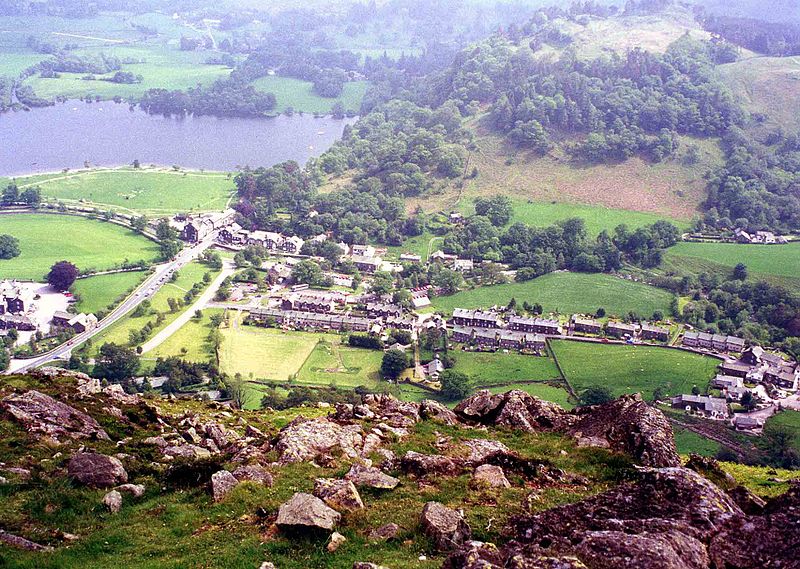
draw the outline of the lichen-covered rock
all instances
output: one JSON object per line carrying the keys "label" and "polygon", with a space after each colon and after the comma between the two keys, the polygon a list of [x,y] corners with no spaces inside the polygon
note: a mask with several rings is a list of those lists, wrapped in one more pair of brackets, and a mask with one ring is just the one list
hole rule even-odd
{"label": "lichen-covered rock", "polygon": [[370,467],[359,464],[354,464],[345,476],[345,479],[351,481],[358,487],[368,487],[378,489],[394,489],[400,483],[399,479],[391,476],[374,467]]}
{"label": "lichen-covered rock", "polygon": [[118,486],[114,489],[122,493],[126,493],[130,495],[135,498],[139,498],[143,496],[145,492],[145,486],[141,484],[125,484]]}
{"label": "lichen-covered rock", "polygon": [[208,450],[199,446],[190,444],[183,444],[181,445],[174,445],[163,448],[162,452],[166,457],[179,458],[191,460],[201,459],[210,457],[212,453]]}
{"label": "lichen-covered rock", "polygon": [[222,470],[215,473],[211,476],[211,488],[214,501],[219,502],[223,500],[239,483],[236,477],[227,470]]}
{"label": "lichen-covered rock", "polygon": [[454,426],[460,424],[457,415],[452,411],[437,401],[427,399],[420,402],[419,415],[422,419],[433,420],[449,426]]}
{"label": "lichen-covered rock", "polygon": [[488,464],[483,464],[474,471],[471,481],[471,486],[478,488],[509,488],[511,485],[504,473],[501,467]]}
{"label": "lichen-covered rock", "polygon": [[645,403],[639,394],[623,396],[613,401],[600,405],[588,407],[580,407],[572,412],[576,420],[570,431],[578,437],[594,437],[607,440],[612,449],[626,453],[644,466],[659,467],[679,466],[681,462],[675,446],[671,425],[662,412]]}
{"label": "lichen-covered rock", "polygon": [[453,458],[442,455],[428,455],[412,451],[408,451],[401,460],[401,467],[404,472],[418,476],[457,476],[462,470],[461,464]]}
{"label": "lichen-covered rock", "polygon": [[280,457],[279,462],[284,464],[311,461],[321,455],[329,454],[334,451],[339,451],[349,458],[359,458],[363,445],[363,431],[360,425],[341,425],[326,418],[321,418],[310,420],[299,417],[280,431],[276,445]]}
{"label": "lichen-covered rock", "polygon": [[481,390],[459,404],[454,410],[455,414],[465,422],[487,425],[501,425],[530,432],[553,430],[557,430],[567,427],[571,420],[569,414],[558,405],[534,397],[520,390],[514,390],[501,394],[494,395],[487,390]]}
{"label": "lichen-covered rock", "polygon": [[471,537],[471,530],[464,517],[460,512],[447,507],[440,503],[431,501],[425,504],[422,511],[420,522],[424,532],[432,540],[439,551],[450,551],[459,547]]}
{"label": "lichen-covered rock", "polygon": [[316,479],[313,491],[313,495],[321,499],[330,507],[338,511],[356,511],[364,508],[364,504],[356,487],[350,480],[344,480],[324,478],[325,479]]}
{"label": "lichen-covered rock", "polygon": [[240,466],[233,471],[233,475],[239,482],[250,481],[255,482],[267,486],[273,486],[273,479],[271,474],[263,467],[259,465],[247,465],[245,466]]}
{"label": "lichen-covered rock", "polygon": [[128,475],[120,460],[114,457],[96,453],[85,452],[75,454],[68,463],[68,475],[80,483],[93,488],[108,488],[127,483]]}
{"label": "lichen-covered rock", "polygon": [[389,523],[371,531],[368,538],[375,541],[387,541],[395,538],[399,535],[400,527],[395,523]]}
{"label": "lichen-covered rock", "polygon": [[110,513],[116,514],[121,510],[122,504],[122,498],[121,493],[115,490],[112,490],[105,495],[102,501],[103,505],[108,509]]}
{"label": "lichen-covered rock", "polygon": [[110,440],[108,435],[97,422],[94,418],[38,391],[32,390],[21,394],[8,395],[0,401],[0,408],[4,409],[11,417],[23,425],[28,432],[38,435],[47,436],[57,440],[62,437]]}
{"label": "lichen-covered rock", "polygon": [[415,403],[401,401],[389,394],[367,394],[362,397],[363,403],[371,410],[375,418],[393,427],[404,428],[412,426],[420,420],[419,411],[419,405]]}
{"label": "lichen-covered rock", "polygon": [[341,521],[341,514],[328,506],[320,499],[310,494],[304,493],[296,493],[290,500],[280,506],[276,522],[281,529],[298,530],[304,529],[311,530],[331,530]]}
{"label": "lichen-covered rock", "polygon": [[685,466],[697,472],[727,492],[736,503],[748,515],[759,515],[763,513],[766,502],[738,483],[734,477],[722,469],[718,462],[713,458],[705,457],[692,453]]}
{"label": "lichen-covered rock", "polygon": [[495,457],[511,454],[510,450],[506,445],[499,441],[484,439],[467,439],[460,444],[465,447],[468,454],[465,460],[465,465],[469,467],[476,467],[491,461]]}
{"label": "lichen-covered rock", "polygon": [[330,553],[334,553],[341,545],[347,541],[345,537],[341,534],[337,532],[333,532],[330,537],[328,542],[326,546],[326,550]]}

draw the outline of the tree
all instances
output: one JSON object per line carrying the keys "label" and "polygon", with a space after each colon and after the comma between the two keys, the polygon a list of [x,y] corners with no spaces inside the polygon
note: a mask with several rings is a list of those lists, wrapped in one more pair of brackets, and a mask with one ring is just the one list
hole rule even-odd
{"label": "tree", "polygon": [[225,383],[225,388],[234,406],[238,409],[244,409],[251,401],[253,397],[253,392],[247,388],[246,384],[238,373],[233,379],[228,379]]}
{"label": "tree", "polygon": [[305,259],[296,264],[292,269],[292,279],[297,283],[313,285],[319,284],[323,279],[323,274],[319,264],[311,260]]}
{"label": "tree", "polygon": [[383,378],[390,380],[396,380],[408,366],[408,359],[405,353],[398,349],[394,349],[386,351],[383,357],[380,371]]}
{"label": "tree", "polygon": [[609,388],[605,386],[599,386],[591,386],[582,392],[579,398],[579,404],[582,406],[596,405],[605,403],[613,400],[613,396]]}
{"label": "tree", "polygon": [[442,269],[433,279],[433,284],[437,287],[441,289],[444,294],[455,294],[458,290],[463,281],[463,278],[460,273],[449,269]]}
{"label": "tree", "polygon": [[18,239],[8,234],[2,234],[0,237],[0,259],[10,259],[19,256],[20,252],[19,243]]}
{"label": "tree", "polygon": [[372,282],[370,286],[370,291],[375,294],[382,295],[390,293],[394,287],[394,278],[391,273],[383,271],[379,271],[374,274]]}
{"label": "tree", "polygon": [[41,190],[37,187],[26,189],[20,196],[21,201],[22,201],[27,205],[35,208],[39,206],[41,202]]}
{"label": "tree", "polygon": [[768,422],[764,429],[761,442],[761,446],[768,456],[773,464],[784,467],[789,468],[796,466],[799,462],[797,453],[794,447],[796,436],[795,432],[785,425],[773,422]]}
{"label": "tree", "polygon": [[743,281],[747,279],[748,275],[748,271],[746,265],[742,263],[738,263],[733,270],[733,278],[737,280]]}
{"label": "tree", "polygon": [[148,223],[148,219],[145,215],[134,217],[131,221],[131,225],[133,229],[141,233],[146,229]]}
{"label": "tree", "polygon": [[495,226],[502,226],[509,222],[513,212],[512,201],[506,196],[499,195],[486,198],[476,198],[475,203],[475,208],[476,214],[488,217]]}
{"label": "tree", "polygon": [[741,395],[740,403],[745,410],[750,411],[754,410],[757,406],[759,402],[758,398],[754,396],[751,391],[746,391]]}
{"label": "tree", "polygon": [[443,397],[450,401],[460,400],[468,396],[471,390],[471,379],[466,374],[450,369],[446,369],[440,374],[441,393]]}
{"label": "tree", "polygon": [[67,261],[61,261],[54,264],[51,268],[46,279],[49,285],[59,291],[66,291],[72,286],[79,275],[79,270],[75,265]]}
{"label": "tree", "polygon": [[3,192],[2,197],[2,205],[13,205],[19,201],[19,190],[17,185],[13,183],[7,185]]}
{"label": "tree", "polygon": [[112,343],[107,343],[101,346],[98,357],[97,356],[92,376],[102,379],[106,379],[112,382],[119,382],[134,377],[138,371],[140,366],[140,361],[138,356],[134,350],[129,348]]}

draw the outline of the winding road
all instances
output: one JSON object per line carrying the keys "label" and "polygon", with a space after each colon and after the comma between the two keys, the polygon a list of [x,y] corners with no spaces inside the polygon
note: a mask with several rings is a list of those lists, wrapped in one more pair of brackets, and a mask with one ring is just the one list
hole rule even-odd
{"label": "winding road", "polygon": [[[72,350],[92,338],[98,335],[122,318],[146,299],[150,298],[165,284],[170,282],[170,275],[198,257],[201,253],[214,244],[216,237],[216,231],[206,239],[190,247],[184,248],[172,261],[156,266],[152,274],[109,314],[93,329],[75,336],[65,343],[46,353],[34,358],[24,359],[12,359],[6,374],[22,373],[56,360],[68,358]],[[190,316],[194,312],[185,311]]]}

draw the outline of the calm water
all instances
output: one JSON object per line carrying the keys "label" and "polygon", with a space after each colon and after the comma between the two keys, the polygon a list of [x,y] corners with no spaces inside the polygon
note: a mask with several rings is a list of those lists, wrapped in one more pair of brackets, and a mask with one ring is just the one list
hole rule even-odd
{"label": "calm water", "polygon": [[230,170],[240,166],[268,166],[290,159],[303,163],[327,149],[341,136],[344,126],[355,119],[315,118],[311,115],[255,119],[200,117],[168,118],[158,115],[149,115],[140,110],[130,111],[128,105],[106,102],[89,104],[79,101],[70,101],[51,107],[0,114],[0,176],[83,167],[86,160],[93,166],[112,166],[130,164],[136,158],[143,164],[175,165],[213,170]]}

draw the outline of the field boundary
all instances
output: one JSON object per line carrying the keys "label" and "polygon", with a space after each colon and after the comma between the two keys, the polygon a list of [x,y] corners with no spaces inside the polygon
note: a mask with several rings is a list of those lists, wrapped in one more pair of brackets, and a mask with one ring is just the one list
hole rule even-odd
{"label": "field boundary", "polygon": [[569,381],[555,353],[552,349],[550,344],[551,338],[546,338],[546,344],[547,350],[552,357],[564,383],[570,396],[573,397],[576,402],[578,401],[578,397],[573,387]]}

